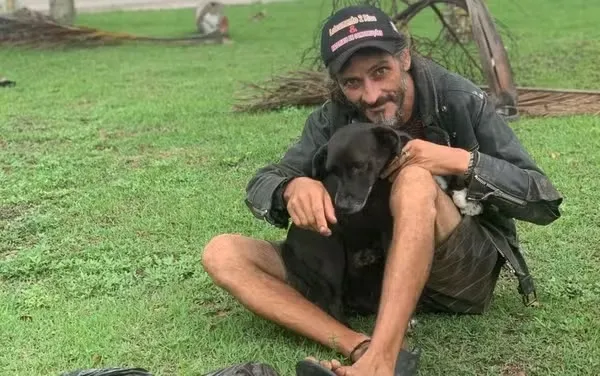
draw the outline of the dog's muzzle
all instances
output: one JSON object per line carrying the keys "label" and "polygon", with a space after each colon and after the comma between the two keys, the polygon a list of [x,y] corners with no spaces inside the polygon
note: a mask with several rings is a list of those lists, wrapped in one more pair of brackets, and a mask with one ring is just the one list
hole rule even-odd
{"label": "dog's muzzle", "polygon": [[334,201],[336,209],[343,213],[348,215],[357,213],[361,211],[364,207],[367,201],[372,189],[370,186],[364,197],[357,197],[351,194],[342,193],[338,190],[336,193]]}

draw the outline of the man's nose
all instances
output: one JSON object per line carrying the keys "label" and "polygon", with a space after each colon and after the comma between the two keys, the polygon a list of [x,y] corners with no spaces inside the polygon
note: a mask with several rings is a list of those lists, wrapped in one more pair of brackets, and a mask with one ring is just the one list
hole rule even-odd
{"label": "man's nose", "polygon": [[377,85],[374,85],[370,80],[366,80],[364,84],[364,89],[362,98],[363,102],[369,105],[374,105],[377,101],[380,95],[380,91]]}

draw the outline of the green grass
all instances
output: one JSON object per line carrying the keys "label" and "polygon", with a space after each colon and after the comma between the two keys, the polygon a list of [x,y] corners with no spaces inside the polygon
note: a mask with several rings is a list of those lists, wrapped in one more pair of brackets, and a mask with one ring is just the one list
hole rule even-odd
{"label": "green grass", "polygon": [[[0,52],[0,73],[17,81],[17,88],[0,89],[0,344],[0,375],[54,375],[70,369],[115,366],[141,366],[159,375],[197,375],[219,367],[248,360],[268,361],[285,376],[292,376],[295,361],[306,355],[329,356],[336,355],[253,315],[211,284],[199,262],[204,244],[217,233],[234,232],[269,239],[281,238],[285,233],[253,218],[243,204],[245,184],[258,167],[278,159],[299,133],[310,109],[292,109],[259,115],[233,114],[231,109],[240,81],[261,80],[273,73],[295,68],[304,48],[312,42],[316,24],[329,10],[318,1],[229,7],[234,45],[214,46],[133,45],[69,51],[34,51],[3,48]],[[525,119],[511,124],[527,148],[564,194],[563,217],[548,228],[519,223],[521,238],[540,293],[541,307],[523,308],[512,280],[501,280],[491,312],[481,317],[424,316],[412,340],[424,348],[421,375],[516,375],[520,369],[528,375],[597,375],[600,368],[600,244],[598,208],[600,179],[600,119],[589,115],[548,119]],[[489,0],[491,11],[511,29],[519,45],[508,44],[519,85],[599,89],[600,79],[596,56],[600,53],[599,4],[587,1],[530,0],[526,2]],[[110,30],[157,35],[181,35],[194,31],[192,10],[173,11],[79,15],[78,23]],[[413,31],[427,32],[433,15],[427,12],[417,18]],[[249,22],[250,15],[266,8],[268,17],[262,22]],[[360,327],[369,331],[372,320],[360,320]]]}

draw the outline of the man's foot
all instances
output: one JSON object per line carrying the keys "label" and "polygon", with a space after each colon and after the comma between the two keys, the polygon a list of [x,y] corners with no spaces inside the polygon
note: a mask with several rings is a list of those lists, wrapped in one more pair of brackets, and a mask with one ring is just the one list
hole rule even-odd
{"label": "man's foot", "polygon": [[[350,376],[356,374],[354,364],[357,363],[368,350],[371,339],[365,335],[365,339],[358,343],[350,353],[348,357],[353,366],[344,366],[337,360],[324,360],[320,361],[313,357],[309,357],[297,363],[296,370],[296,376]],[[396,360],[394,372],[390,371],[390,376],[411,376],[417,374],[417,368],[421,350],[417,349],[410,351],[406,349],[402,349]],[[410,321],[407,329],[407,333],[412,333],[418,321],[413,317]],[[376,373],[377,376],[381,376],[385,373]],[[359,371],[358,376],[364,376]],[[365,367],[361,363],[360,368]]]}
{"label": "man's foot", "polygon": [[350,366],[344,366],[338,360],[326,361],[318,361],[313,358],[307,358],[297,364],[296,371],[296,376],[394,376],[394,362],[385,361],[381,359],[376,359],[368,355],[364,355],[357,362]]}
{"label": "man's foot", "polygon": [[343,366],[338,360],[326,361],[318,361],[317,359],[310,357],[297,363],[296,370],[296,376],[416,376],[420,354],[420,349],[408,350],[402,349],[395,362],[388,362],[383,359],[379,359],[374,355],[366,354],[368,347],[368,342],[366,341],[358,345],[353,353],[356,353],[356,359],[353,365],[349,366]]}
{"label": "man's foot", "polygon": [[338,376],[332,370],[332,369],[341,367],[341,363],[335,360],[334,360],[328,364],[321,364],[325,362],[319,363],[316,359],[312,358],[308,358],[298,362],[296,365],[296,376]]}

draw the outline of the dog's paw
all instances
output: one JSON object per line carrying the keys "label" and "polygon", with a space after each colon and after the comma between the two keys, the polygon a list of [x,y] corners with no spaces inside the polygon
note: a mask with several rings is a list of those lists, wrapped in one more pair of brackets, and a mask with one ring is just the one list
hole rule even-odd
{"label": "dog's paw", "polygon": [[475,216],[481,214],[483,210],[483,206],[478,202],[468,201],[466,197],[467,195],[467,188],[455,191],[452,192],[452,198],[455,204],[460,210],[462,214],[470,216]]}
{"label": "dog's paw", "polygon": [[445,191],[448,189],[448,184],[444,177],[435,175],[434,178],[442,190]]}
{"label": "dog's paw", "polygon": [[461,209],[461,213],[468,216],[475,216],[481,214],[483,210],[483,206],[480,203],[476,202],[467,202],[467,204],[465,207]]}
{"label": "dog's paw", "polygon": [[452,192],[452,198],[456,206],[461,209],[465,208],[467,205],[466,193],[467,194],[466,188],[462,190],[456,190]]}

